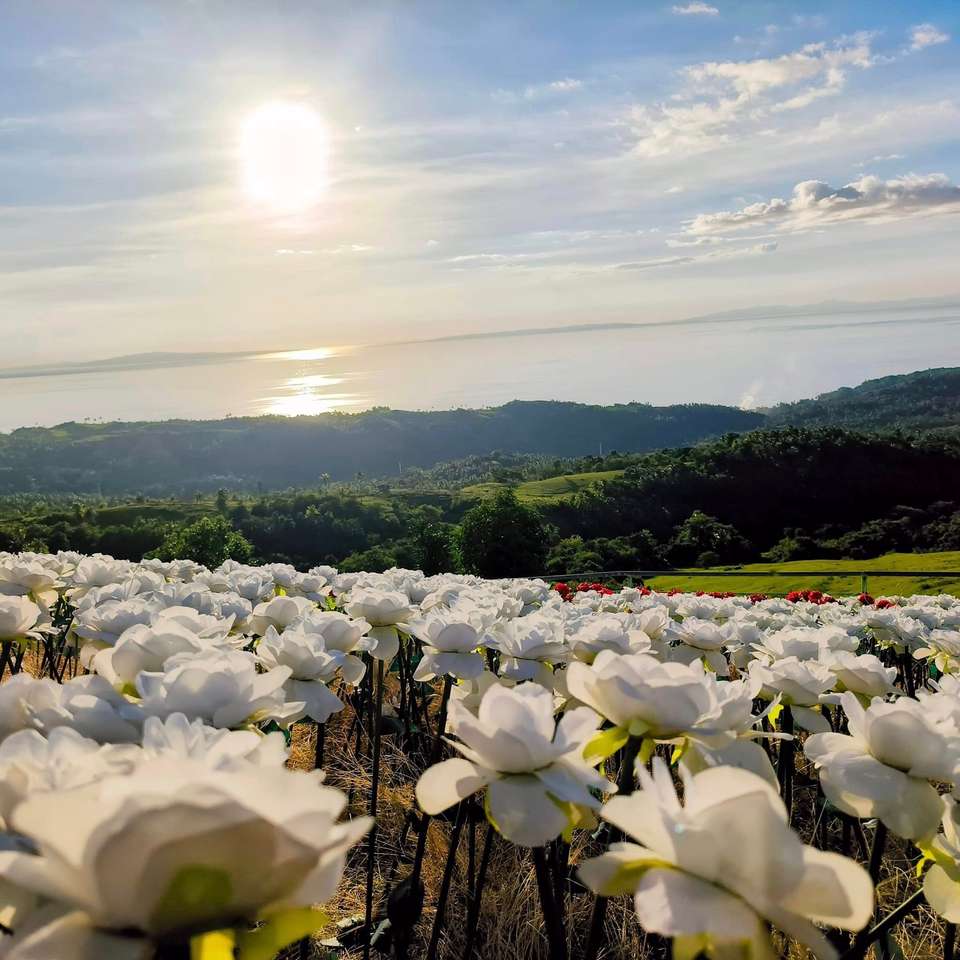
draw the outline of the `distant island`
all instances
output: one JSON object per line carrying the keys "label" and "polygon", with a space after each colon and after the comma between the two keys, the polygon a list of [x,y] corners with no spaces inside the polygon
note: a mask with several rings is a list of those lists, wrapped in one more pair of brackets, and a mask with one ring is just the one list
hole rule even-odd
{"label": "distant island", "polygon": [[[793,324],[796,329],[829,329],[838,326],[941,323],[955,315],[960,320],[960,299],[956,296],[881,301],[845,301],[835,300],[799,305],[766,305],[671,319],[630,320],[502,329],[495,328],[462,333],[370,343],[366,347],[380,347],[496,339],[569,335],[605,331],[697,327],[741,321],[793,321],[813,319],[815,323]],[[100,359],[0,367],[0,380],[76,375],[223,363],[251,357],[296,354],[301,348],[289,347],[284,350],[268,349],[233,351],[170,352],[166,351],[143,352]],[[887,320],[885,314],[900,314]]]}

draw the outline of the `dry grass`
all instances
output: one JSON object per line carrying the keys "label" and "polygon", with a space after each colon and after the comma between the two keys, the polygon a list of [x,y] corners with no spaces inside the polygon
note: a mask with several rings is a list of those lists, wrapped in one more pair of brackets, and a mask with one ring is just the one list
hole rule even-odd
{"label": "dry grass", "polygon": [[[547,960],[548,948],[530,853],[495,837],[484,891],[474,956],[486,960]],[[414,827],[402,848],[399,841],[408,814],[414,806],[413,785],[424,760],[405,755],[393,736],[383,736],[374,883],[376,916],[380,916],[386,891],[409,873],[416,840]],[[358,746],[350,707],[327,723],[324,765],[327,783],[348,793],[351,815],[366,814],[370,800],[370,749],[365,733]],[[486,829],[484,822],[472,822],[465,827],[458,850],[437,960],[463,957],[467,919],[470,833],[474,834],[475,859],[479,861]],[[313,956],[357,960],[362,954],[358,939],[347,949],[331,949],[320,942],[336,933],[335,922],[361,918],[364,912],[367,854],[365,842],[353,850],[335,900],[324,906],[333,923],[312,943]],[[609,902],[606,920],[606,943],[599,960],[632,960],[664,957],[666,948],[658,938],[648,940],[636,921],[629,898],[619,897]],[[452,821],[442,816],[431,821],[422,876],[427,897],[410,951],[411,958],[425,957],[448,852]],[[887,914],[917,890],[916,854],[909,843],[890,837],[878,888],[878,918]],[[932,960],[943,956],[944,924],[924,904],[894,930],[894,938],[904,960]],[[816,820],[816,773],[798,749],[793,823],[805,842],[812,843],[819,826]],[[566,902],[571,958],[581,955],[595,900],[573,877]],[[289,766],[298,769],[313,769],[316,740],[315,727],[300,723],[293,728]],[[600,851],[600,846],[583,833],[576,837],[569,858],[573,864]],[[830,817],[827,834],[829,849],[840,850],[843,842],[839,818]],[[793,960],[809,956],[798,944],[782,944],[782,954]],[[40,659],[29,651],[23,662],[24,670],[36,675]],[[857,846],[853,842],[850,855],[857,856]]]}
{"label": "dry grass", "polygon": [[[522,957],[547,958],[548,952],[533,866],[528,852],[495,837],[483,895],[475,955],[493,960]],[[390,739],[385,737],[381,759],[381,788],[378,801],[378,835],[375,871],[375,902],[381,906],[389,875],[400,858],[393,882],[408,876],[416,841],[413,829],[402,851],[397,841],[412,805],[416,770]],[[328,722],[326,782],[352,794],[351,813],[365,813],[369,803],[369,758],[365,739],[359,755],[354,748],[354,738],[346,736],[350,725],[349,711]],[[463,955],[467,923],[470,832],[474,834],[475,863],[479,863],[487,825],[475,820],[464,827],[458,850],[437,958],[458,958]],[[447,858],[452,824],[450,818],[438,817],[431,820],[422,875],[427,897],[410,956],[425,957]],[[607,916],[608,948],[600,955],[607,960],[625,960],[642,955],[644,937],[625,898],[611,903]],[[366,877],[366,845],[355,850],[336,898],[326,908],[334,922],[363,914]],[[574,881],[568,902],[568,930],[585,938],[593,908],[593,896]],[[312,767],[316,734],[307,726],[295,728],[290,765],[302,768]],[[583,858],[585,843],[581,839],[571,850],[572,863]],[[360,948],[336,952],[346,960],[361,956]],[[330,743],[338,745],[331,756]]]}
{"label": "dry grass", "polygon": [[[547,959],[549,953],[530,854],[496,837],[484,891],[474,956],[486,960]],[[413,831],[402,852],[397,841],[411,803],[415,766],[386,737],[383,746],[378,816],[379,828],[375,882],[375,903],[380,907],[391,868],[403,854],[395,880],[407,876],[415,842]],[[326,781],[352,794],[351,812],[364,813],[369,802],[369,757],[365,738],[358,755],[352,738],[347,737],[351,716],[348,710],[328,723]],[[606,923],[606,944],[599,957],[603,960],[632,960],[665,957],[666,949],[658,937],[648,940],[636,920],[628,896],[609,901]],[[452,822],[438,817],[431,823],[423,871],[426,899],[410,957],[424,958],[447,856]],[[437,958],[447,960],[463,957],[467,920],[469,823],[461,838]],[[878,888],[878,918],[884,916],[917,890],[916,853],[909,843],[890,837]],[[943,955],[944,924],[924,904],[894,930],[894,939],[904,960],[933,960]],[[334,921],[363,915],[365,888],[366,848],[355,850],[335,901],[327,906]],[[798,750],[793,824],[806,843],[812,842],[819,825],[815,822],[816,773]],[[582,954],[595,899],[573,877],[567,902],[567,925],[571,958]],[[296,728],[290,764],[308,769],[313,763],[315,735],[309,727]],[[585,833],[576,838],[569,857],[573,864],[600,851]],[[828,847],[839,851],[843,843],[841,820],[833,815],[828,818]],[[781,944],[783,954],[793,960],[809,957],[808,952],[793,942]],[[474,824],[476,857],[479,861],[486,826]],[[329,955],[354,960],[363,955],[360,947],[335,951]],[[315,956],[326,957],[325,949],[315,944]],[[851,839],[850,855],[858,857],[856,841]],[[865,839],[869,847],[873,832],[867,827]],[[880,959],[881,953],[873,949],[868,956]]]}

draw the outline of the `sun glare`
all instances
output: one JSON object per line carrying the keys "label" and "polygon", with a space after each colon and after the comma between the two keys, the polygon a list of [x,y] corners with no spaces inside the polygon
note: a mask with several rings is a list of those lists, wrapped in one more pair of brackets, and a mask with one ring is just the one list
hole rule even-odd
{"label": "sun glare", "polygon": [[300,213],[315,205],[321,198],[327,186],[329,154],[329,137],[321,116],[307,105],[293,102],[275,101],[264,104],[247,117],[242,126],[240,142],[241,173],[244,189],[253,201],[280,213]]}
{"label": "sun glare", "polygon": [[268,360],[309,361],[318,361],[333,358],[350,349],[349,347],[319,347],[299,350],[276,352],[256,355],[255,359]]}

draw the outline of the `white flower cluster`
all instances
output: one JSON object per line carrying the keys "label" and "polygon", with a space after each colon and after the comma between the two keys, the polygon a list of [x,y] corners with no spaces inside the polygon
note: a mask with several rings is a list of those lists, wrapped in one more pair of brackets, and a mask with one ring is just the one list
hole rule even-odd
{"label": "white flower cluster", "polygon": [[542,581],[497,580],[392,569],[384,574],[341,574],[328,566],[301,573],[286,565],[202,567],[189,561],[136,563],[64,553],[0,555],[0,817],[7,831],[0,847],[0,922],[13,933],[0,940],[0,956],[12,959],[152,956],[164,944],[226,931],[241,958],[255,922],[309,933],[303,912],[334,895],[350,847],[371,827],[368,817],[343,818],[347,797],[312,773],[288,770],[284,731],[299,720],[322,726],[353,702],[357,685],[371,685],[370,663],[397,668],[387,710],[407,710],[424,683],[443,691],[450,756],[424,769],[416,784],[417,803],[432,816],[480,793],[489,823],[509,842],[536,849],[604,820],[609,843],[579,864],[581,881],[600,895],[633,894],[642,926],[693,955],[747,947],[767,957],[771,924],[828,959],[836,952],[819,925],[859,931],[873,915],[873,884],[864,868],[837,853],[804,846],[791,827],[786,782],[795,775],[794,757],[818,770],[823,794],[845,816],[877,820],[934,861],[925,878],[928,900],[950,922],[960,921],[960,849],[956,795],[960,797],[960,629],[960,602],[949,596],[898,598],[880,608],[851,599],[828,603],[668,594],[638,588],[562,595]]}

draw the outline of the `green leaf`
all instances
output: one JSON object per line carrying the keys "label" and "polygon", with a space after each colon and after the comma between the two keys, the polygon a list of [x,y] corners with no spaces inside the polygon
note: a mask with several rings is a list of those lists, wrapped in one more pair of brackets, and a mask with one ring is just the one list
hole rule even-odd
{"label": "green leaf", "polygon": [[710,941],[709,937],[704,934],[673,937],[672,945],[672,960],[695,960],[698,956],[709,954]]}
{"label": "green leaf", "polygon": [[622,727],[613,727],[595,735],[584,747],[583,756],[588,763],[593,764],[605,760],[624,747],[630,736],[628,731]]}
{"label": "green leaf", "polygon": [[323,911],[310,908],[294,908],[269,914],[263,918],[263,923],[253,930],[240,932],[237,936],[237,960],[273,960],[285,947],[318,931],[328,924],[329,918]]}
{"label": "green leaf", "polygon": [[152,926],[162,929],[186,929],[198,927],[226,911],[232,897],[232,885],[230,877],[226,871],[201,865],[183,867],[172,879],[163,895],[158,901],[151,918]]}
{"label": "green leaf", "polygon": [[231,929],[225,929],[210,932],[193,937],[190,942],[190,960],[234,960],[234,948],[236,940],[235,931]]}
{"label": "green leaf", "polygon": [[650,856],[623,863],[609,879],[604,883],[600,892],[602,896],[610,896],[631,895],[635,893],[644,874],[651,869],[675,869],[675,865],[655,856]]}
{"label": "green leaf", "polygon": [[634,719],[629,724],[628,729],[631,736],[640,737],[644,736],[649,731],[650,727],[646,722],[638,719]]}
{"label": "green leaf", "polygon": [[564,813],[567,818],[567,824],[562,833],[562,839],[567,843],[571,842],[575,829],[580,828],[591,829],[597,825],[596,817],[590,809],[581,805],[561,800],[548,791],[547,796],[550,801]]}

